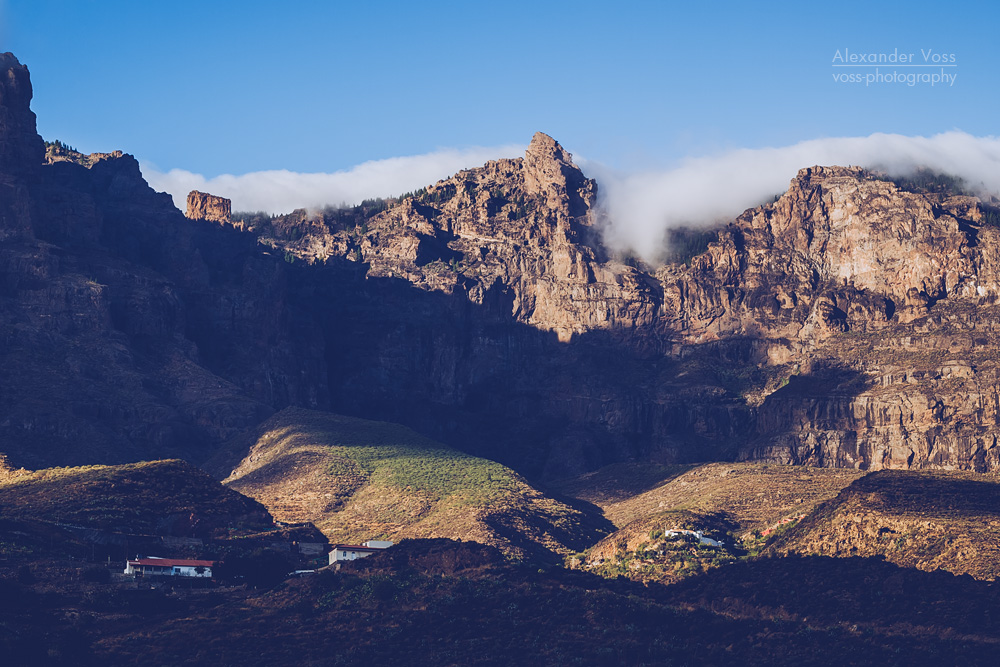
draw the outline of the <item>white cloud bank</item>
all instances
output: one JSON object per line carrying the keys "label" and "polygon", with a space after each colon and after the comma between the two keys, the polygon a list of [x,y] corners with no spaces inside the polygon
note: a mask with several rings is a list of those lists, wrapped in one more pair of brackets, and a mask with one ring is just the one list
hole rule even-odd
{"label": "white cloud bank", "polygon": [[963,132],[953,131],[929,137],[914,137],[892,134],[875,134],[865,137],[816,139],[781,148],[743,149],[716,156],[685,160],[679,167],[667,170],[628,173],[606,169],[599,164],[586,163],[585,170],[599,182],[602,206],[609,219],[604,238],[612,248],[632,250],[651,262],[662,252],[666,229],[683,225],[703,226],[731,220],[748,208],[758,205],[785,191],[799,169],[816,165],[856,165],[885,171],[894,176],[910,175],[920,166],[962,178],[970,189],[989,196],[1000,194],[1000,137],[976,137]]}
{"label": "white cloud bank", "polygon": [[[612,170],[594,161],[578,160],[585,172],[599,182],[602,207],[609,220],[604,236],[611,247],[634,251],[653,262],[662,251],[666,229],[682,225],[703,226],[731,220],[747,208],[757,205],[784,191],[799,169],[816,165],[857,165],[883,170],[893,175],[906,175],[921,167],[963,178],[970,188],[991,196],[1000,193],[1000,137],[978,137],[955,131],[924,138],[882,133],[865,137],[816,139],[785,147],[735,150],[716,156],[687,159],[674,169],[636,172]],[[196,189],[231,198],[234,210],[262,210],[278,214],[298,208],[318,208],[331,204],[355,204],[366,198],[396,195],[434,183],[463,169],[478,166],[491,159],[523,155],[523,145],[459,150],[443,150],[427,154],[366,162],[351,169],[333,173],[299,173],[288,171],[267,171],[210,178],[176,168],[163,174],[150,165],[143,165],[143,172],[153,189],[170,192],[179,208],[184,209],[187,192]]]}
{"label": "white cloud bank", "polygon": [[179,209],[185,210],[187,194],[194,189],[231,199],[233,211],[266,211],[272,213],[286,213],[298,208],[316,209],[328,205],[355,205],[368,198],[395,196],[427,186],[464,169],[480,166],[488,160],[524,155],[525,146],[510,145],[498,147],[478,147],[459,150],[448,149],[422,155],[391,158],[366,162],[347,170],[330,173],[303,173],[281,170],[253,172],[241,175],[225,174],[210,178],[183,169],[173,169],[165,173],[146,163],[142,164],[143,175],[155,190],[168,192]]}

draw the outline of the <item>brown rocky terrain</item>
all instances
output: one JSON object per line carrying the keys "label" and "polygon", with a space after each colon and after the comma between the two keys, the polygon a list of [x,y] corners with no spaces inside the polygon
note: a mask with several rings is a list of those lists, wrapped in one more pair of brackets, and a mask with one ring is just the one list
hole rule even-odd
{"label": "brown rocky terrain", "polygon": [[688,511],[707,515],[722,513],[742,532],[766,529],[786,517],[808,513],[820,503],[836,496],[839,491],[865,474],[855,470],[833,470],[803,466],[793,467],[777,465],[737,463],[714,463],[697,467],[653,489],[623,500],[601,504],[605,516],[620,528],[651,515],[667,511]]}
{"label": "brown rocky terrain", "polygon": [[[996,644],[997,505],[1000,242],[991,207],[956,190],[900,183],[858,168],[806,167],[775,202],[747,210],[695,254],[654,267],[611,253],[602,243],[597,187],[555,140],[539,132],[522,158],[492,161],[395,200],[371,200],[352,208],[246,219],[222,216],[223,203],[197,196],[192,220],[144,182],[136,159],[119,151],[85,155],[37,136],[27,67],[0,53],[0,620],[0,651],[24,664],[286,663],[416,659],[426,663],[801,664],[834,660],[854,664],[987,663]],[[163,591],[93,582],[95,550],[61,522],[101,531],[146,531],[176,538],[222,534],[231,566],[278,541],[323,541],[312,526],[272,527],[271,519],[316,522],[332,539],[415,538],[346,572],[293,580],[271,590]],[[675,584],[666,588],[549,567],[554,556],[588,548],[587,558],[612,564],[601,572]],[[730,545],[724,552],[664,536],[667,528],[700,529]],[[529,561],[528,568],[502,560],[495,548],[443,539],[477,540]],[[280,581],[291,568],[282,560],[271,574]],[[225,489],[188,462],[227,480]]]}
{"label": "brown rocky terrain", "polygon": [[106,568],[74,562],[34,561],[21,577],[0,577],[0,649],[9,665],[161,665],[200,664],[289,665],[387,661],[419,665],[579,664],[714,665],[730,662],[753,665],[851,664],[862,665],[954,663],[991,666],[998,633],[993,617],[999,599],[996,585],[943,572],[920,572],[873,559],[777,558],[730,565],[671,586],[602,579],[589,573],[511,565],[487,547],[440,540],[415,540],[357,563],[357,570],[291,579],[274,588],[241,587],[152,589],[122,582],[102,583],[93,576]]}
{"label": "brown rocky terrain", "polygon": [[905,471],[887,470],[873,473],[858,480],[821,505],[798,524],[779,537],[767,550],[773,555],[810,554],[841,557],[879,557],[903,567],[927,571],[942,570],[992,581],[1000,574],[1000,519],[997,502],[1000,497],[1000,484],[995,474],[979,475],[969,472],[947,471]]}
{"label": "brown rocky terrain", "polygon": [[[51,150],[48,161],[29,106],[31,88],[27,70],[8,54],[2,57],[5,75],[0,82],[0,179],[7,185],[1,190],[0,326],[5,344],[0,352],[0,437],[13,464],[35,468],[56,465],[134,461],[175,456],[197,461],[200,451],[265,418],[272,410],[251,390],[210,370],[211,346],[195,342],[199,337],[247,354],[259,370],[295,346],[277,337],[270,323],[282,318],[280,305],[268,295],[277,263],[254,255],[255,243],[233,231],[185,220],[166,195],[154,193],[142,179],[136,160],[119,152],[86,156],[67,149]],[[276,399],[281,373],[272,373],[269,382],[264,371],[256,376]],[[262,286],[255,297],[241,286],[245,280]],[[230,329],[225,335],[214,326]]]}
{"label": "brown rocky terrain", "polygon": [[[571,565],[598,572],[605,576],[621,575],[645,581],[675,582],[714,567],[731,564],[736,558],[756,554],[778,532],[791,526],[866,473],[851,469],[832,469],[752,463],[713,463],[678,470],[667,481],[634,495],[610,494],[581,483],[601,476],[601,471],[581,476],[579,485],[565,481],[557,486],[583,500],[592,500],[617,528],[572,561]],[[723,544],[706,548],[690,535],[665,536],[671,530],[701,531],[702,535]]]}
{"label": "brown rocky terrain", "polygon": [[[312,263],[339,257],[360,264],[368,277],[394,278],[423,290],[458,298],[529,327],[513,335],[541,340],[529,346],[546,350],[536,372],[523,366],[508,380],[509,358],[496,359],[498,350],[477,330],[474,344],[441,333],[430,377],[434,403],[474,407],[483,365],[493,370],[490,411],[516,415],[520,423],[538,418],[524,404],[544,404],[548,419],[531,430],[532,448],[505,459],[511,462],[545,457],[528,471],[552,477],[631,457],[664,462],[728,458],[859,468],[951,466],[982,471],[997,467],[991,406],[996,402],[996,362],[991,357],[997,291],[997,228],[983,224],[983,205],[970,196],[907,191],[860,168],[818,167],[802,170],[777,202],[747,211],[688,263],[643,270],[618,262],[603,249],[595,228],[594,183],[584,177],[553,139],[538,133],[523,159],[497,161],[441,181],[356,225],[344,227],[336,216],[313,218],[314,234],[303,226],[304,214],[276,218],[262,236]],[[426,354],[389,333],[367,329],[349,342],[350,356],[376,366],[391,358]],[[449,434],[417,415],[438,419],[438,410],[407,410],[415,401],[406,389],[393,397],[393,417],[449,440]],[[573,435],[538,433],[552,423],[564,423]],[[507,447],[487,444],[482,453],[503,459]],[[414,326],[390,317],[390,333]],[[296,234],[282,231],[288,219]]]}
{"label": "brown rocky terrain", "polygon": [[[395,569],[389,561],[391,550],[363,562],[369,572],[307,578],[224,605],[182,598],[177,613],[143,614],[132,607],[113,620],[98,614],[88,632],[95,663],[168,665],[227,661],[245,664],[292,665],[307,663],[392,661],[415,665],[580,664],[690,665],[915,664],[937,663],[990,664],[998,633],[991,612],[998,600],[996,588],[970,578],[900,569],[888,563],[858,559],[801,558],[771,559],[726,567],[671,587],[601,579],[585,573],[486,564],[447,574],[447,560],[471,560],[464,546],[441,547],[409,544],[411,568]],[[30,594],[18,603],[19,610],[38,601]],[[70,628],[52,624],[62,641]],[[43,607],[38,613],[61,611]]]}
{"label": "brown rocky terrain", "polygon": [[231,219],[231,200],[195,190],[188,194],[185,216],[190,219],[211,221],[223,223],[229,223]]}
{"label": "brown rocky terrain", "polygon": [[[761,464],[712,464],[696,467],[651,490],[626,499],[601,502],[599,507],[619,528],[568,561],[570,565],[609,576],[624,576],[638,580],[671,583],[763,553],[768,559],[801,556],[882,559],[904,568],[931,571],[940,570],[994,582],[1000,573],[1000,545],[996,507],[1000,487],[996,473],[946,470],[885,470],[868,473],[854,470]],[[669,535],[669,531],[698,531],[721,544],[702,544],[692,535]]]}
{"label": "brown rocky terrain", "polygon": [[564,478],[618,462],[674,463],[739,459],[869,469],[890,467],[996,470],[997,360],[998,231],[981,201],[965,195],[896,184],[858,168],[804,168],[775,202],[746,211],[689,261],[650,267],[616,257],[601,244],[597,189],[553,138],[537,133],[523,158],[491,161],[401,198],[313,214],[302,211],[249,224],[189,220],[146,184],[133,157],[118,152],[83,156],[68,149],[46,151],[35,129],[27,69],[5,54],[0,106],[0,216],[0,326],[5,342],[0,370],[0,436],[15,467],[178,457],[201,462],[223,442],[289,405],[401,423],[439,441],[507,464],[534,479]]}
{"label": "brown rocky terrain", "polygon": [[262,505],[219,484],[204,472],[185,462],[176,460],[125,464],[118,466],[90,466],[23,471],[0,478],[0,513],[5,519],[36,520],[57,524],[97,529],[149,534],[204,537],[233,530],[238,526],[245,531],[266,531],[274,528],[271,516]]}

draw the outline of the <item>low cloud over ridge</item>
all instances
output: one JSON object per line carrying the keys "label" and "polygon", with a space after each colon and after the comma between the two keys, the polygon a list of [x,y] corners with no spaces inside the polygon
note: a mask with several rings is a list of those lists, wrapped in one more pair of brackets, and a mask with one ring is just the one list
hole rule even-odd
{"label": "low cloud over ridge", "polygon": [[865,137],[816,139],[781,148],[742,149],[711,157],[688,159],[674,169],[628,173],[608,169],[599,164],[584,163],[584,169],[599,182],[601,197],[600,201],[608,220],[604,240],[617,250],[632,250],[647,260],[655,261],[662,252],[666,229],[680,226],[707,226],[731,220],[748,208],[758,205],[787,190],[789,182],[801,168],[817,165],[857,165],[884,171],[895,176],[910,175],[920,166],[962,178],[969,189],[983,195],[997,195],[1000,191],[1000,137],[976,137],[963,132],[953,131],[929,137],[911,137],[894,134],[875,134]]}
{"label": "low cloud over ridge", "polygon": [[150,164],[142,164],[143,175],[155,190],[170,192],[176,206],[182,210],[186,207],[186,196],[192,190],[200,190],[231,199],[233,210],[252,211],[261,210],[273,213],[286,213],[298,208],[317,208],[344,203],[354,205],[368,198],[395,196],[427,186],[464,169],[480,166],[488,161],[502,157],[515,157],[523,154],[525,146],[507,146],[441,150],[426,154],[369,161],[347,170],[330,173],[304,173],[281,170],[253,172],[241,175],[225,174],[210,178],[179,168],[163,173]]}
{"label": "low cloud over ridge", "polygon": [[[686,159],[673,169],[628,172],[583,159],[578,161],[586,174],[599,180],[600,204],[607,219],[604,239],[613,249],[633,251],[651,262],[662,253],[666,229],[679,226],[708,226],[732,220],[745,209],[770,200],[776,194],[783,193],[800,168],[818,165],[858,165],[888,172],[893,175],[907,175],[922,167],[962,178],[970,189],[984,195],[1000,195],[1000,137],[981,137],[953,130],[927,138],[890,134],[809,140],[788,147],[735,150],[715,156]],[[143,172],[153,188],[170,193],[178,207],[184,209],[186,194],[194,188],[233,199],[233,210],[262,210],[274,213],[346,203],[355,204],[366,198],[397,195],[429,185],[466,168],[480,166],[488,160],[523,155],[524,146],[443,150],[423,155],[369,161],[346,171],[331,173],[300,173],[283,170],[255,172],[242,175],[223,175],[211,178],[179,169],[163,173],[144,163]]]}

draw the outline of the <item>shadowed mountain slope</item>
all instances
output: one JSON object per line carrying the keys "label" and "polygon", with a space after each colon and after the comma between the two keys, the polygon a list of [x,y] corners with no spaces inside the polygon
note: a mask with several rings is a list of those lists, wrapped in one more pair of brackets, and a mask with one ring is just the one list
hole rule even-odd
{"label": "shadowed mountain slope", "polygon": [[773,554],[812,554],[843,557],[848,556],[880,557],[900,566],[930,571],[940,569],[959,574],[969,574],[979,579],[995,580],[1000,572],[1000,482],[995,475],[981,475],[951,471],[879,471],[857,480],[820,506],[797,525],[778,538],[767,550]]}
{"label": "shadowed mountain slope", "polygon": [[863,665],[946,663],[990,664],[998,631],[989,611],[997,602],[997,592],[986,583],[939,573],[908,571],[883,562],[862,559],[798,558],[769,560],[724,568],[673,587],[604,580],[584,573],[485,564],[456,570],[444,577],[428,559],[435,551],[443,565],[448,556],[439,544],[412,544],[410,561],[427,569],[388,570],[366,562],[366,572],[306,578],[235,605],[193,609],[184,617],[165,618],[142,629],[140,643],[131,628],[107,625],[93,646],[95,657],[148,664],[230,661],[252,664],[291,665],[305,663],[391,661],[420,665],[572,664],[715,665],[731,662],[752,665],[854,664]]}
{"label": "shadowed mountain slope", "polygon": [[562,479],[621,462],[671,464],[738,459],[849,468],[954,468],[983,471],[1000,467],[998,442],[1000,294],[1000,237],[990,205],[955,190],[896,183],[860,168],[806,167],[775,202],[749,209],[680,261],[653,267],[615,256],[601,242],[597,187],[553,138],[537,132],[522,158],[492,161],[449,177],[407,196],[348,209],[294,213],[249,223],[187,219],[143,180],[136,159],[119,152],[88,155],[48,151],[36,131],[27,68],[5,53],[0,68],[0,337],[0,438],[13,463],[33,468],[173,458],[204,462],[222,443],[290,405],[403,424],[448,445],[501,463],[534,480]]}
{"label": "shadowed mountain slope", "polygon": [[588,513],[552,499],[530,486],[520,475],[498,463],[464,454],[398,425],[288,407],[262,424],[247,440],[235,441],[227,457],[221,457],[215,468],[227,467],[226,460],[245,454],[223,483],[265,504],[279,521],[312,522],[333,541],[353,543],[376,538],[390,539],[443,537],[475,541],[496,546],[511,556],[552,558],[554,554],[584,548],[607,531],[607,523],[595,513]]}
{"label": "shadowed mountain slope", "polygon": [[227,535],[229,530],[267,530],[273,528],[273,521],[265,508],[255,501],[224,487],[204,472],[183,461],[168,460],[111,466],[98,465],[72,468],[56,468],[20,473],[0,480],[0,513],[21,519],[33,519],[97,529],[147,534],[208,537],[217,532]]}

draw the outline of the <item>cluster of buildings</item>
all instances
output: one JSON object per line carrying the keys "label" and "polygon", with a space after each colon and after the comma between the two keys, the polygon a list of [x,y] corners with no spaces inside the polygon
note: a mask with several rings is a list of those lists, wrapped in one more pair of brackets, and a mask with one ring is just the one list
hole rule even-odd
{"label": "cluster of buildings", "polygon": [[[204,579],[211,579],[213,575],[213,567],[217,567],[218,561],[205,560],[161,558],[152,556],[127,560],[124,574],[139,577],[180,577]],[[347,561],[351,561],[366,557],[393,546],[394,542],[382,540],[370,540],[358,545],[338,544],[329,552],[328,561],[331,566]],[[296,574],[312,571],[296,570]]]}

